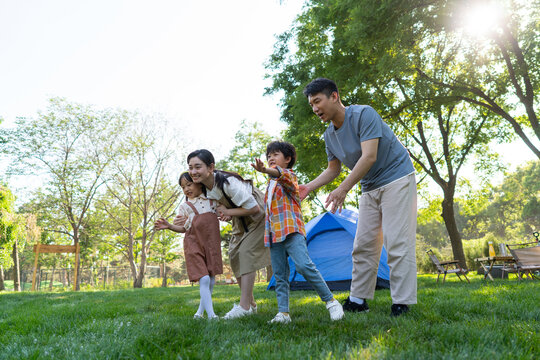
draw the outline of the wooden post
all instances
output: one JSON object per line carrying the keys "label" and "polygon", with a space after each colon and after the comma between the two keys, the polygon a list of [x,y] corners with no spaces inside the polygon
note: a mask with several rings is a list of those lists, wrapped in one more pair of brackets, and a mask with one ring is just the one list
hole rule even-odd
{"label": "wooden post", "polygon": [[74,282],[73,286],[74,286],[73,290],[76,291],[77,286],[77,282],[79,263],[79,244],[77,243],[75,247],[75,261],[74,278]]}
{"label": "wooden post", "polygon": [[37,268],[38,261],[40,246],[41,245],[39,242],[35,248],[35,258],[33,275],[32,286],[32,291],[35,291],[35,287]]}
{"label": "wooden post", "polygon": [[80,250],[79,244],[75,245],[48,245],[37,243],[39,244],[34,245],[34,252],[36,253],[35,257],[33,278],[32,285],[32,290],[35,291],[36,277],[38,261],[39,253],[75,253],[75,258],[74,281],[74,291],[76,291],[77,280],[78,274],[78,270],[80,258],[79,254]]}

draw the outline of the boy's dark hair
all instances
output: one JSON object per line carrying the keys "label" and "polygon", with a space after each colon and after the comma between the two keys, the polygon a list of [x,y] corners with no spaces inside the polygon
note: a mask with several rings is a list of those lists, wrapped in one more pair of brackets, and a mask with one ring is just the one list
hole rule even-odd
{"label": "boy's dark hair", "polygon": [[296,159],[296,151],[294,146],[290,143],[282,141],[273,141],[267,145],[266,154],[267,158],[270,153],[276,152],[280,152],[286,157],[290,157],[291,159],[287,165],[287,168],[292,168],[295,163]]}
{"label": "boy's dark hair", "polygon": [[319,93],[323,93],[329,98],[333,92],[339,93],[337,86],[335,82],[329,79],[325,78],[317,78],[309,83],[303,90],[303,94],[307,97],[312,96]]}

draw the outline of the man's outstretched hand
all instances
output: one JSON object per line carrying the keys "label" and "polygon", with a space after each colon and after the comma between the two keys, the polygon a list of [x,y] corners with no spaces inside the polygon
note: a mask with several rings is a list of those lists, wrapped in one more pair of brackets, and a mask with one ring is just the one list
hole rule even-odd
{"label": "man's outstretched hand", "polygon": [[343,190],[339,187],[338,188],[331,192],[328,196],[326,200],[325,206],[330,212],[335,213],[338,209],[340,213],[341,212],[347,193],[347,191]]}
{"label": "man's outstretched hand", "polygon": [[299,185],[299,192],[300,200],[302,201],[307,197],[310,192],[310,191],[306,185]]}

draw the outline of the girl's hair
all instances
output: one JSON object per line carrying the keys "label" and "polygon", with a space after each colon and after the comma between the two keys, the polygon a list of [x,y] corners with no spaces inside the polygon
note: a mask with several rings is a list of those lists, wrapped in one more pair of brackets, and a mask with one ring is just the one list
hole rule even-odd
{"label": "girl's hair", "polygon": [[190,175],[189,172],[183,172],[180,176],[178,181],[180,186],[181,186],[181,182],[183,178],[184,179],[189,182],[192,182],[193,184],[193,180]]}
{"label": "girl's hair", "polygon": [[[241,177],[238,173],[228,171],[218,170],[213,170],[216,175],[216,184],[219,189],[223,190],[223,184],[229,184],[227,178],[233,176],[241,181],[249,183],[253,186],[252,180],[246,180]],[[209,151],[205,149],[200,149],[192,152],[188,155],[187,160],[188,164],[193,157],[196,157],[202,161],[206,166],[210,166],[211,164],[215,164],[215,160],[213,154]],[[202,187],[206,190],[204,186]]]}
{"label": "girl's hair", "polygon": [[[189,173],[190,172],[183,172],[180,176],[178,181],[180,186],[181,186],[181,182],[183,178],[185,180],[188,182],[194,183],[194,182]],[[199,184],[201,187],[203,193],[206,197],[206,188],[203,184]]]}

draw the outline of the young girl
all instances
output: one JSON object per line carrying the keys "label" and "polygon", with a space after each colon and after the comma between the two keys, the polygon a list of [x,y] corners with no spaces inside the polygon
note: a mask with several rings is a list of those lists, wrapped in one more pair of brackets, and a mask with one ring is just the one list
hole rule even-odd
{"label": "young girl", "polygon": [[154,223],[157,230],[167,229],[181,233],[186,233],[184,240],[184,250],[185,260],[189,281],[199,281],[200,287],[200,305],[193,318],[202,318],[205,310],[209,319],[215,319],[219,317],[214,313],[212,301],[212,293],[215,282],[215,275],[223,273],[221,250],[221,243],[219,223],[216,213],[216,203],[204,197],[202,184],[194,183],[188,172],[183,172],[180,177],[179,183],[186,197],[186,201],[180,205],[179,216],[182,220],[173,225],[169,223],[162,217]]}
{"label": "young girl", "polygon": [[[220,203],[217,209],[221,220],[226,221],[232,220],[232,237],[229,248],[229,255],[231,266],[241,290],[240,304],[234,306],[223,318],[231,319],[256,313],[257,309],[253,294],[256,271],[271,264],[269,251],[264,245],[264,194],[249,181],[244,180],[239,174],[214,169],[215,163],[212,153],[204,149],[193,151],[188,157],[189,172],[194,182],[205,186],[208,199],[213,199]],[[173,223],[181,225],[181,217],[177,217]]]}

